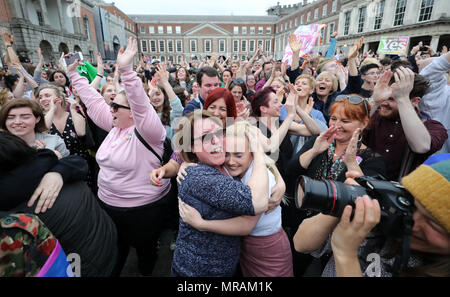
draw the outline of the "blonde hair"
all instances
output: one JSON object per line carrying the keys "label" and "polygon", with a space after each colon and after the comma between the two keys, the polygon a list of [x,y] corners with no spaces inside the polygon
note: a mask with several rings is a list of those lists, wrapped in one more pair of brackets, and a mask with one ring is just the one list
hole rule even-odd
{"label": "blonde hair", "polygon": [[51,84],[47,84],[40,86],[37,92],[38,98],[40,93],[40,92],[45,89],[52,89],[57,97],[61,97],[62,99],[61,104],[62,108],[66,108],[66,95],[59,87],[64,88],[64,86],[58,86]]}
{"label": "blonde hair", "polygon": [[338,87],[338,81],[336,77],[336,76],[331,73],[327,71],[322,71],[316,78],[316,82],[322,77],[327,77],[331,79],[333,83],[333,93],[337,91]]}
{"label": "blonde hair", "polygon": [[375,64],[379,66],[380,67],[382,67],[381,63],[377,60],[379,59],[369,57],[365,59],[361,62],[360,67],[360,68],[364,66],[365,65],[371,64]]}
{"label": "blonde hair", "polygon": [[295,79],[294,85],[298,80],[302,79],[306,79],[308,81],[308,85],[309,85],[311,89],[315,89],[315,80],[313,76],[307,74],[303,74],[299,76]]}

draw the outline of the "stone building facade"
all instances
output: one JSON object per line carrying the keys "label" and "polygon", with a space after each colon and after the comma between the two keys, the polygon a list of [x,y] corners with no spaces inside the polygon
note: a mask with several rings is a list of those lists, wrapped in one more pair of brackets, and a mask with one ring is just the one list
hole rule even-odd
{"label": "stone building facade", "polygon": [[420,41],[424,44],[428,44],[436,51],[441,49],[443,45],[450,46],[450,1],[444,0],[342,0],[342,6],[340,10],[339,23],[339,31],[338,48],[344,52],[348,51],[352,44],[364,36],[364,51],[371,49],[375,52],[378,48],[380,37],[395,37],[406,36],[410,37],[408,51]]}
{"label": "stone building facade", "polygon": [[[91,61],[97,49],[93,13],[94,4],[90,1],[84,0],[65,1],[61,0],[0,0],[0,7],[3,8],[0,17],[2,21],[2,27],[6,27],[14,35],[15,41],[15,49],[19,55],[25,56],[36,63],[38,59],[36,50],[39,46],[47,62],[55,62],[59,60],[62,52],[66,53],[76,51],[82,51],[86,60]],[[5,48],[0,48],[1,53],[5,52]]]}

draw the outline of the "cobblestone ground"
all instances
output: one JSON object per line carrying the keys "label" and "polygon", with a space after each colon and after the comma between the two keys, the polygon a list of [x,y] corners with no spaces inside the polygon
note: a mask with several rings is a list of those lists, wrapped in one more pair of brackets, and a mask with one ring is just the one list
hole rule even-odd
{"label": "cobblestone ground", "polygon": [[[158,253],[158,258],[152,276],[157,277],[169,277],[172,263],[173,251],[169,248],[173,238],[173,231],[169,230],[164,230],[161,235]],[[142,277],[138,269],[138,261],[136,252],[134,248],[130,248],[130,252],[128,256],[127,261],[121,273],[121,277]]]}

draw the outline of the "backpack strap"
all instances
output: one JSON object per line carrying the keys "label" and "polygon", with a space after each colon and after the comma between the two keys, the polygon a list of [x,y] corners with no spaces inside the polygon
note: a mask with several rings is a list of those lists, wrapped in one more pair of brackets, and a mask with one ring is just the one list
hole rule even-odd
{"label": "backpack strap", "polygon": [[139,133],[135,127],[134,132],[137,137],[144,146],[149,150],[157,157],[161,164],[163,163],[161,156],[158,155],[154,150],[143,138]]}

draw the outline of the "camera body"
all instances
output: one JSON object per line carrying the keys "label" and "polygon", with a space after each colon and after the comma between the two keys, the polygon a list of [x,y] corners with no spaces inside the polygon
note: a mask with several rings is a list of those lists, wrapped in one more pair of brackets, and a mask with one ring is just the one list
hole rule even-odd
{"label": "camera body", "polygon": [[324,181],[317,181],[304,176],[300,176],[297,181],[298,188],[295,194],[295,201],[297,208],[315,210],[331,216],[341,217],[345,206],[350,205],[354,208],[356,198],[363,195],[367,195],[373,199],[377,199],[380,205],[381,211],[381,220],[377,227],[383,234],[389,237],[399,237],[404,235],[405,225],[405,218],[412,217],[412,213],[414,208],[414,199],[400,183],[385,180],[380,177],[373,177],[365,176],[355,179],[361,186],[347,185],[340,182],[328,180]]}

